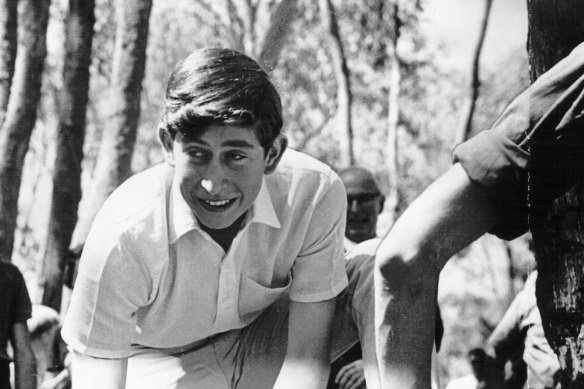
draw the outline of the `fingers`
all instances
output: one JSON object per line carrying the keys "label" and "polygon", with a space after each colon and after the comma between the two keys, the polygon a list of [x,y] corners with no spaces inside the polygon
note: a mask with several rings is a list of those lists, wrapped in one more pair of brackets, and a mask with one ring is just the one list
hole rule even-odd
{"label": "fingers", "polygon": [[335,378],[335,383],[337,383],[341,389],[356,389],[365,388],[365,378],[364,373],[363,364],[362,360],[357,360],[346,365],[341,368],[339,372]]}

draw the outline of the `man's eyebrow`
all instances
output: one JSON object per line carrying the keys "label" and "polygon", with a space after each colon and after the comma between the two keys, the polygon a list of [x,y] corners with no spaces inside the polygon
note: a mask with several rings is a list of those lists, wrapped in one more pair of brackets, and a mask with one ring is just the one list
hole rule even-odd
{"label": "man's eyebrow", "polygon": [[209,146],[209,144],[198,137],[193,137],[185,136],[183,139],[183,143],[195,143],[206,146]]}
{"label": "man's eyebrow", "polygon": [[232,140],[227,140],[221,144],[222,146],[233,147],[248,148],[252,149],[256,147],[251,143],[245,140],[234,139]]}

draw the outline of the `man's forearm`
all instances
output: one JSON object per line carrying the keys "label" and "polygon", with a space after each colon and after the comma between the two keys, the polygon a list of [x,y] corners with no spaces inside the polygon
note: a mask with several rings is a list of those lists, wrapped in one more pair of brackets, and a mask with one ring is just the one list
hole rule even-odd
{"label": "man's forearm", "polygon": [[36,367],[36,360],[32,350],[27,325],[25,321],[14,323],[11,328],[10,339],[14,352],[15,370],[15,383],[16,389],[36,389],[36,378],[37,374]]}
{"label": "man's forearm", "polygon": [[32,352],[20,352],[16,351],[15,354],[15,389],[36,389],[37,385],[37,380],[36,361]]}
{"label": "man's forearm", "polygon": [[330,349],[331,327],[335,309],[335,298],[325,301],[310,303],[300,303],[291,301],[290,305],[288,329],[288,338],[286,356],[274,387],[276,389],[300,388],[313,389],[325,389],[330,371]]}
{"label": "man's forearm", "polygon": [[310,389],[325,389],[327,384],[330,370],[330,363],[315,359],[301,359],[285,358],[282,368],[273,389],[293,389],[297,388]]}

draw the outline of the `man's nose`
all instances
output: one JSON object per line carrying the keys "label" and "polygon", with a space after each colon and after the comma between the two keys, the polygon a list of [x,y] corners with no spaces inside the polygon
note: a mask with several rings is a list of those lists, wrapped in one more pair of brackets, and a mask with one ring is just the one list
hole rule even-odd
{"label": "man's nose", "polygon": [[350,199],[348,206],[349,210],[353,212],[357,212],[359,209],[359,201],[356,199],[352,199],[351,201]]}
{"label": "man's nose", "polygon": [[218,195],[221,191],[225,183],[226,177],[222,167],[217,164],[211,164],[208,168],[204,177],[201,181],[201,185],[209,194],[214,195]]}

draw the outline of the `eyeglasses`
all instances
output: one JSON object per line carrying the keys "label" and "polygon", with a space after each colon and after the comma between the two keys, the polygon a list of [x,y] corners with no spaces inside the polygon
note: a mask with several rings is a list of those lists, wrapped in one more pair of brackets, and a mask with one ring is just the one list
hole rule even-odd
{"label": "eyeglasses", "polygon": [[356,201],[356,202],[361,203],[369,203],[374,201],[378,199],[379,198],[379,194],[367,193],[363,193],[365,194],[353,195],[347,195],[347,200],[349,205],[350,204]]}

